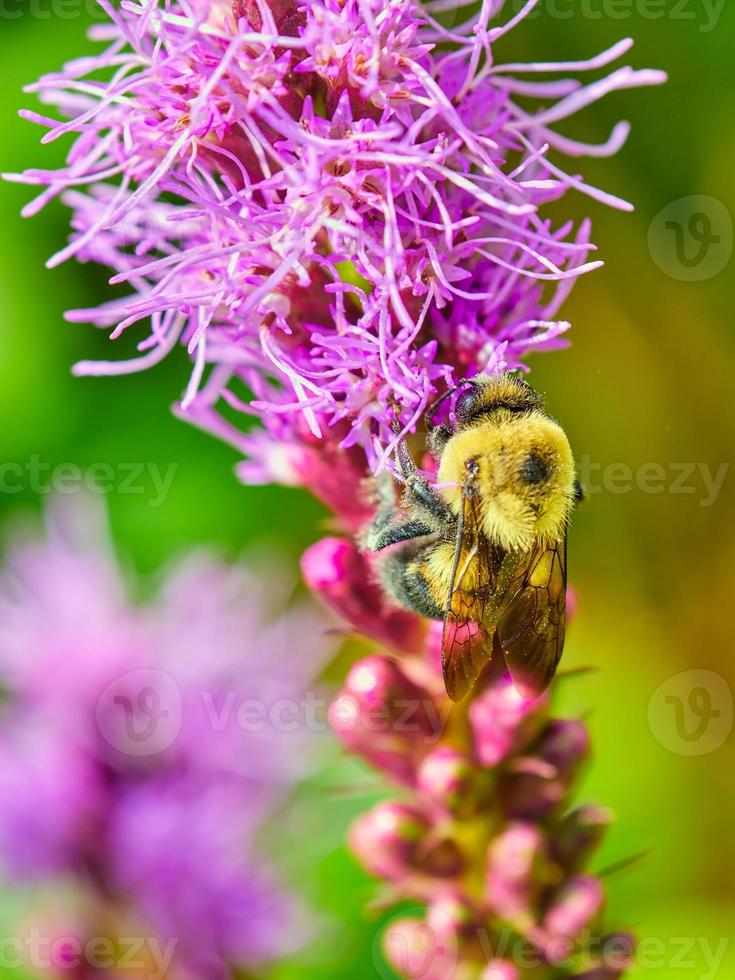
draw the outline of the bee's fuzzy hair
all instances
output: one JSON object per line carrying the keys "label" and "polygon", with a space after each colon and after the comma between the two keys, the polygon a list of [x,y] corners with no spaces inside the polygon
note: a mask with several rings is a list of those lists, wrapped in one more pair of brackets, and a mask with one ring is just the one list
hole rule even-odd
{"label": "bee's fuzzy hair", "polygon": [[[575,495],[575,468],[568,440],[561,426],[540,411],[536,410],[495,422],[487,421],[468,426],[450,439],[443,452],[438,476],[439,482],[453,485],[443,493],[457,515],[462,505],[462,486],[466,477],[467,460],[477,461],[476,485],[479,493],[484,534],[489,539],[507,550],[527,550],[537,543],[546,544],[559,539],[565,532]],[[531,457],[541,476],[530,481],[524,470]]]}

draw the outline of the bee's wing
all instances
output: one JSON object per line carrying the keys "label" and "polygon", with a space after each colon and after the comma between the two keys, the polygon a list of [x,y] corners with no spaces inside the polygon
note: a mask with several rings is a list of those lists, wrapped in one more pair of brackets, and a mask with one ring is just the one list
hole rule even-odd
{"label": "bee's wing", "polygon": [[516,688],[525,698],[536,698],[547,688],[555,672],[563,649],[566,618],[566,533],[562,539],[548,546],[539,546],[520,559],[511,555],[506,556],[499,574],[499,590],[504,595],[503,608],[497,622],[497,635],[504,652],[508,668]]}
{"label": "bee's wing", "polygon": [[463,490],[462,507],[458,522],[455,552],[442,634],[442,668],[447,695],[454,701],[461,701],[469,692],[492,653],[493,631],[485,628],[487,598],[492,577],[492,563],[489,543],[480,532],[476,500],[465,486]]}

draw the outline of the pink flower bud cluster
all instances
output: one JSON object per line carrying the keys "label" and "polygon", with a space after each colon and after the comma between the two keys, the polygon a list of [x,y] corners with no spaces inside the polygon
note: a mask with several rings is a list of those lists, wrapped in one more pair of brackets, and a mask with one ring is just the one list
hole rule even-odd
{"label": "pink flower bud cluster", "polygon": [[369,560],[347,539],[327,538],[311,548],[302,559],[306,581],[350,626],[378,642],[378,651],[355,662],[330,709],[330,723],[344,746],[401,787],[401,796],[380,803],[356,820],[348,836],[352,851],[369,872],[386,883],[393,899],[419,901],[427,906],[424,918],[400,918],[384,933],[384,954],[401,975],[432,980],[509,980],[548,975],[604,980],[622,975],[632,958],[633,944],[629,935],[606,935],[602,921],[606,897],[601,880],[585,870],[613,818],[609,811],[594,805],[570,806],[571,791],[590,750],[588,729],[580,720],[550,718],[548,694],[529,702],[517,693],[505,671],[493,667],[470,702],[454,707],[444,693],[436,655],[437,630],[425,630],[420,619],[390,607],[372,578]]}

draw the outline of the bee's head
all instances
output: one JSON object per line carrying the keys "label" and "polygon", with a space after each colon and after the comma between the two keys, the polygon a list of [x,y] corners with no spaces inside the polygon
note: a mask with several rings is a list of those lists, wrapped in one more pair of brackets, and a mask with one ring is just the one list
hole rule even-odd
{"label": "bee's head", "polygon": [[537,409],[521,413],[504,415],[496,421],[481,422],[461,428],[449,441],[442,455],[438,478],[439,482],[455,485],[443,492],[458,515],[462,504],[462,489],[468,480],[478,499],[483,531],[486,537],[507,550],[528,550],[538,541],[547,542],[557,539],[564,529],[574,497],[574,464],[568,440],[560,426]]}
{"label": "bee's head", "polygon": [[511,414],[527,413],[541,408],[542,400],[536,391],[518,374],[506,374],[495,377],[480,375],[469,381],[456,399],[455,406],[456,424],[458,430],[473,424],[481,417],[506,417]]}

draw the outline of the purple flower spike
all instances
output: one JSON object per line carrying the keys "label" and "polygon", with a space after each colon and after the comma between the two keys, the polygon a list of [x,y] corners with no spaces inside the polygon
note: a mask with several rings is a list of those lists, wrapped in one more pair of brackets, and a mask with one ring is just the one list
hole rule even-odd
{"label": "purple flower spike", "polygon": [[[71,237],[48,265],[71,259],[104,265],[121,294],[98,307],[66,314],[136,342],[134,357],[77,364],[78,375],[118,375],[150,368],[183,344],[194,366],[175,413],[235,447],[242,481],[306,487],[331,510],[337,532],[358,540],[376,505],[375,475],[396,468],[396,447],[409,434],[425,435],[427,407],[464,377],[523,369],[530,354],[564,347],[569,326],[560,309],[578,278],[598,267],[589,221],[551,217],[569,191],[626,211],[632,206],[586,182],[580,160],[614,155],[627,139],[628,123],[618,123],[604,142],[590,145],[565,134],[571,117],[616,90],[660,84],[663,72],[614,66],[633,45],[629,38],[586,60],[507,63],[503,39],[534,11],[536,0],[514,10],[503,0],[171,0],[101,3],[111,22],[91,29],[99,53],[70,62],[30,87],[56,117],[23,113],[46,131],[42,142],[72,137],[66,163],[57,172],[35,168],[13,178],[39,190],[23,213],[32,215],[58,196],[71,211]],[[529,702],[516,693],[498,658],[464,705],[450,705],[442,684],[440,626],[393,608],[356,543],[331,537],[309,549],[302,562],[306,582],[344,622],[388,651],[357,663],[329,713],[344,746],[401,784],[405,799],[381,804],[354,824],[350,844],[366,868],[390,884],[390,895],[428,905],[427,917],[402,918],[386,932],[386,957],[401,974],[426,980],[521,980],[499,945],[509,922],[550,966],[560,950],[586,980],[616,977],[628,964],[585,956],[577,933],[598,918],[603,888],[583,872],[608,820],[590,808],[568,815],[571,789],[590,746],[584,724],[548,720],[550,694]],[[19,856],[29,864],[55,860],[87,818],[74,804],[87,773],[67,762],[70,792],[59,778],[39,796],[60,809],[59,829]],[[131,892],[144,880],[159,884],[209,867],[195,841],[187,838],[174,871],[163,847],[146,848],[117,871]],[[103,662],[67,643],[69,703],[89,703],[111,664],[127,663],[133,640],[110,645]],[[116,637],[127,637],[115,582],[88,573],[75,584],[109,622],[120,616]],[[202,919],[249,875],[240,863],[229,874],[203,880],[200,901],[186,912]],[[137,795],[114,828],[132,851],[136,821],[160,833],[168,818]],[[205,740],[199,715],[187,741],[227,772],[232,742]],[[263,788],[271,768],[265,753],[250,752],[252,787]],[[228,956],[238,956],[238,937],[224,914],[218,938]],[[83,710],[64,717],[83,747],[90,735]],[[22,664],[8,667],[19,692],[34,688]],[[9,818],[20,826],[31,811],[10,798]],[[116,778],[126,767],[107,749],[103,760]],[[73,616],[59,613],[63,637],[75,637]],[[449,7],[474,12],[445,27]],[[48,662],[39,656],[35,664],[47,692]],[[273,658],[267,656],[253,675],[270,676]],[[8,786],[22,788],[27,775],[16,770]],[[239,810],[233,806],[223,822],[226,835]],[[254,894],[261,895],[262,878],[252,875]],[[192,973],[209,980],[200,959]],[[190,757],[173,751],[172,767]],[[160,901],[147,914],[167,914]]]}
{"label": "purple flower spike", "polygon": [[[112,22],[91,29],[102,51],[70,62],[30,87],[61,121],[29,110],[22,115],[47,130],[44,143],[69,135],[75,139],[61,170],[32,169],[12,177],[39,191],[23,213],[31,216],[59,195],[72,212],[70,241],[48,261],[51,267],[71,258],[105,265],[128,293],[95,309],[70,311],[67,319],[137,336],[138,354],[132,359],[77,364],[77,375],[124,374],[154,365],[183,343],[195,364],[178,412],[233,443],[248,459],[239,472],[248,481],[305,482],[333,505],[349,506],[335,479],[301,447],[357,448],[373,470],[388,463],[396,410],[405,430],[412,430],[435,394],[466,373],[518,368],[527,354],[562,347],[568,325],[557,312],[577,278],[595,268],[589,221],[553,223],[543,208],[572,190],[622,210],[631,205],[592,186],[550,158],[607,157],[622,147],[630,127],[620,122],[601,145],[588,145],[561,133],[569,117],[613,91],[663,82],[663,72],[609,67],[632,46],[627,39],[587,61],[508,65],[503,59],[503,36],[522,21],[534,3],[515,15],[495,0],[483,0],[476,16],[449,30],[431,16],[443,3],[408,0],[236,0],[235,4],[174,0],[160,9],[144,3],[104,7]],[[264,432],[246,431],[223,418],[221,405],[262,419]],[[585,83],[575,76],[600,70],[603,76]]]}
{"label": "purple flower spike", "polygon": [[[383,941],[389,961],[405,977],[522,979],[526,972],[500,956],[508,927],[520,934],[539,963],[549,967],[589,961],[582,937],[588,930],[593,937],[605,902],[602,882],[583,871],[612,819],[608,810],[591,805],[567,809],[572,785],[589,751],[589,735],[582,721],[547,718],[549,695],[529,702],[518,695],[507,676],[490,676],[471,702],[450,709],[443,691],[436,688],[436,629],[424,636],[423,665],[418,650],[399,661],[379,654],[356,662],[330,711],[330,724],[345,746],[388,777],[404,784],[405,799],[381,804],[355,821],[350,836],[352,850],[366,869],[389,884],[393,897],[427,903],[426,919],[402,919],[388,928]],[[349,577],[352,596],[343,602],[359,602],[363,587],[358,575]],[[500,957],[488,964],[488,950],[498,949]],[[589,966],[609,971],[609,961]],[[407,708],[416,726],[405,726]],[[404,712],[400,720],[394,709],[400,705]]]}

